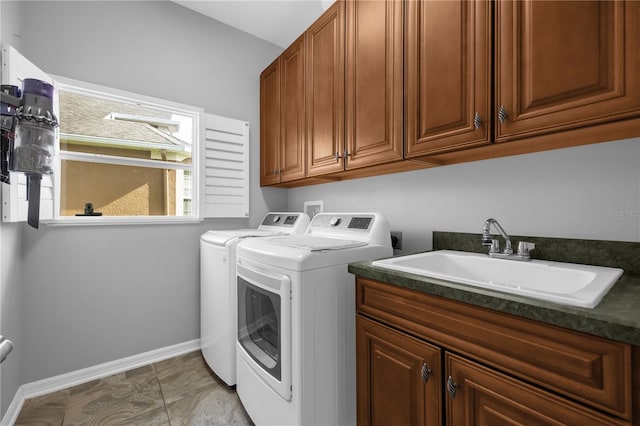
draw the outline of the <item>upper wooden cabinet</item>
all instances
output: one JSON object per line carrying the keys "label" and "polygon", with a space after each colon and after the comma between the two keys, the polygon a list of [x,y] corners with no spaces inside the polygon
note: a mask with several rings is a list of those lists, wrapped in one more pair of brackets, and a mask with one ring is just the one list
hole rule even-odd
{"label": "upper wooden cabinet", "polygon": [[490,143],[492,122],[491,106],[491,3],[487,1],[408,1],[405,50],[406,96],[406,158],[423,156],[430,153],[462,148]]}
{"label": "upper wooden cabinet", "polygon": [[640,1],[530,1],[496,1],[496,114],[502,106],[506,117],[497,126],[496,140],[500,141],[553,132],[636,116],[640,110]]}
{"label": "upper wooden cabinet", "polygon": [[490,0],[463,1],[399,0],[337,0],[261,77],[261,185],[295,186],[555,149],[640,136],[640,1]]}
{"label": "upper wooden cabinet", "polygon": [[346,5],[346,134],[347,150],[346,168],[351,169],[403,159],[403,1],[349,1]]}
{"label": "upper wooden cabinet", "polygon": [[260,115],[261,119],[260,134],[261,185],[271,185],[298,179],[305,177],[305,159],[304,80],[305,76],[304,35],[297,40],[278,58],[261,73],[260,80]]}
{"label": "upper wooden cabinet", "polygon": [[342,155],[344,151],[344,105],[345,101],[344,80],[344,2],[337,0],[307,31],[306,111],[307,137],[307,176],[315,176],[343,170],[344,166]]}
{"label": "upper wooden cabinet", "polygon": [[305,138],[305,59],[304,55],[305,49],[305,39],[304,34],[292,44],[281,56],[281,70],[282,74],[281,85],[281,149],[280,157],[281,173],[280,177],[281,183],[305,177],[305,166],[306,162],[305,153],[306,149]]}
{"label": "upper wooden cabinet", "polygon": [[307,31],[307,85],[306,96],[308,167],[306,176],[319,176],[403,159],[403,13],[404,3],[400,1],[354,1],[344,2],[339,0],[317,21]]}
{"label": "upper wooden cabinet", "polygon": [[278,58],[263,71],[260,76],[260,183],[262,186],[280,183],[279,168],[280,138],[280,58]]}
{"label": "upper wooden cabinet", "polygon": [[[640,66],[640,2],[606,1],[495,1],[495,26],[491,21],[491,1],[451,2],[412,1],[407,3],[407,20],[405,65],[406,77],[406,158],[418,157],[487,144],[494,140],[499,142],[557,132],[637,116],[640,112],[640,78],[634,78]],[[495,37],[495,76],[491,73],[492,33]],[[492,91],[495,101],[492,107]]]}

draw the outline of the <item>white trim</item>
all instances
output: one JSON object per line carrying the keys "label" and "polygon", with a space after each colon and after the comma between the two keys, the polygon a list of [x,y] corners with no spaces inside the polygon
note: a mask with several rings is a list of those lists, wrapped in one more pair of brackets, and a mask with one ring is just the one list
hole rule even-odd
{"label": "white trim", "polygon": [[[188,111],[195,114],[199,114],[204,112],[203,108],[148,96],[111,87],[103,86],[91,83],[85,81],[77,80],[53,74],[48,74],[54,81],[56,86],[66,91],[74,93],[90,95],[99,98],[111,100],[116,99],[120,101],[132,104],[138,104],[144,101],[144,106],[162,110],[173,109],[174,112],[181,113]],[[193,130],[196,132],[197,128]]]}
{"label": "white trim", "polygon": [[75,371],[30,383],[24,384],[19,388],[1,421],[0,425],[9,426],[14,424],[21,410],[25,400],[57,391],[129,370],[195,351],[200,349],[200,339],[190,341],[154,350]]}
{"label": "white trim", "polygon": [[145,142],[125,139],[118,139],[103,137],[89,136],[76,134],[60,133],[60,141],[86,142],[86,145],[108,145],[111,147],[115,147],[127,149],[137,149],[141,148],[158,151],[159,150],[169,150],[173,152],[186,152],[185,145],[181,145],[170,143]]}
{"label": "white trim", "polygon": [[4,415],[0,421],[0,426],[13,426],[18,417],[24,403],[27,398],[24,393],[23,386],[21,386],[16,393],[7,410]]}
{"label": "white trim", "polygon": [[191,224],[203,222],[205,218],[192,216],[63,216],[50,220],[41,220],[41,223],[51,226],[102,226],[125,225],[146,225],[169,224]]}
{"label": "white trim", "polygon": [[191,164],[158,160],[154,160],[135,158],[97,154],[69,151],[59,151],[60,160],[67,160],[118,165],[125,166],[134,166],[151,168],[170,169],[193,170],[194,166]]}

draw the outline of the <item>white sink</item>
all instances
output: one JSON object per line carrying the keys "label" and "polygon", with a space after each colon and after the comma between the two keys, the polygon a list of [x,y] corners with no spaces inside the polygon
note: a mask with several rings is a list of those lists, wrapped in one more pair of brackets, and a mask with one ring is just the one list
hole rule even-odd
{"label": "white sink", "polygon": [[538,260],[521,261],[491,258],[483,254],[442,250],[372,261],[373,266],[421,275],[493,290],[525,296],[566,305],[592,308],[596,306],[623,273],[623,269]]}

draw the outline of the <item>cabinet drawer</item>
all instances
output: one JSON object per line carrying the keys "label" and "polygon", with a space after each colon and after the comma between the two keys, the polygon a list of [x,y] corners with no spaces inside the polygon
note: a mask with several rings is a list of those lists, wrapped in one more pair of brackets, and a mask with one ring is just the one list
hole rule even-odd
{"label": "cabinet drawer", "polygon": [[[618,426],[631,425],[629,423],[586,408],[578,404],[505,375],[448,352],[445,356],[445,370],[449,376],[446,400],[446,416],[449,425],[454,426],[470,424],[498,424],[543,425],[560,424],[565,425]],[[452,386],[451,392],[448,386]]]}
{"label": "cabinet drawer", "polygon": [[632,419],[632,405],[631,346],[545,324],[400,287],[357,277],[357,312],[368,316],[452,350],[513,375],[625,419]]}

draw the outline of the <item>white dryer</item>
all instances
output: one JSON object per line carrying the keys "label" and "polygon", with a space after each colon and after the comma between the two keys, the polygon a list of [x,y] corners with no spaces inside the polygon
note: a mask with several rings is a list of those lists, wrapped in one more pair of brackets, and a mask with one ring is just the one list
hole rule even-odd
{"label": "white dryer", "polygon": [[237,249],[238,312],[237,359],[237,392],[246,410],[256,425],[354,425],[356,421],[355,324],[355,277],[348,272],[348,263],[393,256],[388,221],[378,213],[320,213],[314,217],[305,234],[247,240],[240,243]]}
{"label": "white dryer", "polygon": [[201,349],[204,359],[217,376],[230,386],[236,383],[236,291],[236,246],[243,239],[254,237],[265,237],[286,234],[302,234],[311,222],[305,213],[293,213],[271,212],[265,216],[257,229],[211,230],[203,234],[200,239],[201,321]]}

